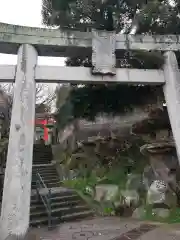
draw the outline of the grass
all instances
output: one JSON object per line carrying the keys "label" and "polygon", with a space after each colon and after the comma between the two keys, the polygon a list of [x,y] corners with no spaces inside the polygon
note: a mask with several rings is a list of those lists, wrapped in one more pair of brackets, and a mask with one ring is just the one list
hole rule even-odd
{"label": "grass", "polygon": [[114,208],[112,203],[110,202],[99,202],[94,200],[94,195],[88,194],[86,188],[89,187],[93,189],[94,192],[95,186],[98,182],[99,184],[99,179],[91,176],[90,178],[80,178],[72,180],[66,180],[62,182],[63,186],[68,187],[74,189],[77,193],[87,204],[93,211],[97,213],[97,215],[112,215],[114,212]]}
{"label": "grass", "polygon": [[172,224],[176,223],[180,223],[180,208],[175,208],[170,210],[170,213],[168,217],[166,218],[162,218],[152,214],[152,209],[148,206],[146,207],[145,208],[145,216],[142,220],[154,221],[156,222],[165,223]]}

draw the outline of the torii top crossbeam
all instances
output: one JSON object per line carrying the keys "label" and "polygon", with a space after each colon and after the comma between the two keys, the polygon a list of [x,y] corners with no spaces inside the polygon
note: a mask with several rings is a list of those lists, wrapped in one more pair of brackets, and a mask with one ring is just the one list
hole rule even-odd
{"label": "torii top crossbeam", "polygon": [[[94,30],[90,33],[70,32],[63,32],[59,30],[53,30],[24,27],[5,24],[0,24],[0,53],[18,54],[17,66],[0,66],[0,80],[15,81],[14,95],[11,122],[6,169],[1,216],[1,240],[12,239],[24,239],[29,227],[29,219],[31,187],[32,163],[33,154],[34,126],[35,108],[36,81],[69,82],[89,83],[96,82],[120,82],[128,84],[132,83],[162,84],[166,101],[173,134],[175,141],[179,162],[180,164],[180,81],[178,63],[174,52],[180,49],[180,36],[147,36],[117,35],[113,32],[98,31]],[[116,57],[118,57],[118,51],[123,49],[130,49],[157,50],[168,51],[164,54],[165,62],[161,70],[127,69],[116,69]],[[92,57],[92,68],[77,67],[63,67],[37,66],[38,55],[45,56],[78,56],[89,53]]]}
{"label": "torii top crossbeam", "polygon": [[[92,32],[67,31],[62,31],[59,29],[53,30],[55,29],[39,28],[27,27],[2,23],[0,23],[0,52],[3,53],[13,54],[17,54],[17,50],[20,44],[24,44],[25,43],[34,45],[37,48],[39,56],[76,56],[80,54],[86,54],[91,51],[92,45]],[[139,49],[146,50],[160,50],[165,51],[169,50],[174,51],[178,51],[180,48],[180,35],[127,35],[121,34],[115,35],[114,33],[116,44],[116,49],[117,55],[119,50],[126,49],[130,49],[135,50]],[[84,51],[79,52],[80,49]]]}

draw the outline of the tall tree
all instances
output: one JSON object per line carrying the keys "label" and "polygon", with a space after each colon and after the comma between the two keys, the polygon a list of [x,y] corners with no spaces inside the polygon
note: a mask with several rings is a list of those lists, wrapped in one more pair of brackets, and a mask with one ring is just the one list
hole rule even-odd
{"label": "tall tree", "polygon": [[[117,33],[128,33],[133,32],[137,33],[160,34],[180,34],[180,1],[178,0],[171,1],[167,0],[153,0],[149,1],[145,0],[63,0],[44,0],[42,9],[43,23],[49,26],[54,25],[59,26],[61,29],[66,28],[73,30],[88,31],[94,28],[103,28],[109,30],[106,26],[112,22],[111,17],[107,17],[108,14],[113,17],[113,27]],[[115,84],[109,85],[85,85],[84,88],[73,87],[69,98],[73,106],[73,113],[74,117],[86,117],[93,118],[99,112],[117,113],[132,109],[134,106],[144,104],[145,99],[142,96],[148,96],[145,100],[155,98],[156,92],[162,94],[156,87],[138,86],[123,86]],[[122,51],[122,54],[117,61],[117,67],[153,68],[161,68],[164,62],[163,57],[160,52],[132,51]],[[91,56],[86,56],[86,58],[82,58],[81,55],[67,60],[67,65],[72,66],[80,66],[91,67]],[[178,60],[180,56],[177,54]]]}
{"label": "tall tree", "polygon": [[[74,29],[80,29],[84,31],[85,29],[94,27],[95,28],[99,28],[101,24],[102,19],[113,21],[107,15],[112,13],[114,22],[114,27],[118,33],[119,32],[122,31],[127,33],[131,31],[132,23],[138,23],[139,27],[139,32],[147,33],[167,33],[176,34],[180,32],[180,20],[179,16],[180,4],[179,0],[149,0],[151,1],[143,0],[43,0],[42,14],[43,18],[43,23],[49,26],[54,25],[62,27],[60,28],[66,27]],[[103,19],[102,14],[106,14],[105,15]]]}

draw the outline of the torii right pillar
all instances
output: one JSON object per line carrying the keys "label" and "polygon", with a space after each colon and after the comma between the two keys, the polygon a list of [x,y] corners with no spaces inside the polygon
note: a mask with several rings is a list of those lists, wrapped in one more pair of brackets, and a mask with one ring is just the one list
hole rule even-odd
{"label": "torii right pillar", "polygon": [[173,135],[175,142],[178,157],[179,163],[180,165],[180,74],[178,64],[175,53],[171,51],[169,51],[164,54],[165,58],[164,71],[165,83],[163,87],[164,94],[167,106],[167,108],[171,125]]}

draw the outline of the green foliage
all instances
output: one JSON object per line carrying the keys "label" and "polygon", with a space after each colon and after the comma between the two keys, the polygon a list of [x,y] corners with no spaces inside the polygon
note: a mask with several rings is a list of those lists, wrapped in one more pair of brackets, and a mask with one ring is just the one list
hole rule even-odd
{"label": "green foliage", "polygon": [[[119,15],[120,8],[117,0],[110,1],[103,3],[99,0],[100,1],[86,0],[43,0],[43,6],[42,10],[43,20],[44,24],[51,25],[53,17],[53,24],[58,26],[72,28],[84,30],[88,28],[95,27],[100,27],[100,25],[109,24],[112,20],[112,12],[115,16],[116,19]],[[103,15],[107,12],[108,21],[103,22]]]}
{"label": "green foliage", "polygon": [[97,177],[93,174],[89,175],[91,176],[85,178],[79,177],[75,179],[69,180],[65,180],[60,183],[62,184],[66,187],[68,187],[76,190],[81,192],[82,193],[86,195],[89,195],[88,188],[92,189],[93,192],[94,190],[95,185],[99,182],[99,178]]}
{"label": "green foliage", "polygon": [[[147,159],[140,153],[139,149],[144,143],[144,141],[138,138],[132,137],[124,139],[117,139],[113,143],[113,141],[109,139],[105,140],[105,139],[92,145],[88,145],[84,143],[82,146],[72,153],[66,153],[62,159],[61,163],[68,169],[76,170],[79,172],[78,176],[82,178],[88,178],[94,176],[100,180],[100,182],[119,184],[119,182],[127,176],[127,173],[141,173],[147,163]],[[93,167],[96,166],[96,168]]]}
{"label": "green foliage", "polygon": [[[116,66],[118,68],[125,68],[123,67],[129,68],[148,69],[161,69],[164,63],[164,58],[160,51],[151,51],[139,50],[133,51],[129,50],[128,52],[123,50],[119,51],[118,51]],[[92,67],[91,56],[87,56],[83,57],[81,56],[77,56],[72,58],[67,58],[66,63],[67,66],[77,66]]]}
{"label": "green foliage", "polygon": [[73,118],[72,113],[73,115],[73,107],[71,101],[67,100],[69,101],[66,101],[64,105],[59,109],[58,110],[56,114],[56,119],[58,126],[59,129],[62,129],[67,125],[72,122]]}
{"label": "green foliage", "polygon": [[149,86],[135,86],[116,84],[112,84],[107,86],[105,85],[91,85],[89,84],[84,87],[80,88],[74,87],[69,97],[73,107],[73,116],[76,118],[86,118],[90,120],[94,120],[94,119],[98,113],[106,113],[112,115],[117,115],[125,113],[129,111],[132,111],[134,107],[140,106],[145,104],[152,100],[156,101],[156,97],[155,94],[154,89]]}
{"label": "green foliage", "polygon": [[93,27],[98,28],[102,25],[102,15],[108,10],[107,14],[112,12],[114,23],[114,27],[118,33],[120,31],[125,28],[128,33],[131,28],[130,20],[133,20],[133,24],[138,23],[139,27],[139,32],[147,33],[161,33],[176,34],[180,32],[180,23],[179,12],[180,4],[178,0],[174,1],[176,5],[170,5],[167,1],[159,0],[154,0],[150,1],[144,0],[110,0],[104,1],[104,3],[100,0],[95,1],[91,0],[43,0],[42,15],[44,24],[49,25],[53,24],[57,26],[79,29],[83,31]]}
{"label": "green foliage", "polygon": [[115,213],[114,212],[114,208],[110,206],[105,206],[104,209],[103,209],[105,214],[110,215],[114,215]]}
{"label": "green foliage", "polygon": [[[132,26],[138,27],[137,33],[160,34],[180,34],[180,20],[179,16],[180,2],[176,0],[174,5],[162,0],[154,0],[150,1],[144,0],[108,0],[102,3],[102,1],[84,0],[43,0],[43,5],[42,12],[43,20],[46,25],[55,25],[62,28],[77,29],[84,31],[91,30],[91,28],[100,28],[105,25],[102,22],[102,14],[108,9],[108,13],[112,12],[114,21],[113,26],[118,33],[122,30],[128,34],[131,30]],[[92,85],[85,85],[84,88],[78,88],[74,86],[71,92],[66,106],[59,113],[60,117],[58,119],[67,114],[67,124],[71,118],[71,117],[76,118],[82,117],[83,118],[93,119],[100,112],[111,114],[122,114],[128,110],[132,110],[135,106],[140,106],[154,98],[156,87],[119,85],[113,84],[96,86]],[[117,57],[117,67],[127,67],[151,69],[157,69],[161,68],[164,62],[164,58],[160,52],[135,51],[131,51],[122,51]],[[80,55],[67,60],[67,65],[72,66],[80,66],[91,67],[91,56],[85,56],[83,59],[80,53]],[[72,107],[71,110],[64,110],[69,108],[70,103]],[[179,54],[176,55],[179,61]],[[63,120],[63,127],[66,120]]]}
{"label": "green foliage", "polygon": [[125,187],[125,185],[127,181],[127,173],[124,167],[120,167],[120,165],[116,168],[114,168],[110,170],[109,171],[104,178],[106,178],[101,180],[103,181],[99,181],[101,185],[102,184],[114,184],[119,186],[121,190],[122,189],[126,188]]}
{"label": "green foliage", "polygon": [[180,223],[180,208],[176,208],[170,209],[170,211],[169,216],[165,218],[159,217],[157,215],[153,214],[153,211],[152,206],[148,205],[145,205],[144,208],[144,216],[142,220],[152,221],[171,224],[178,223]]}

